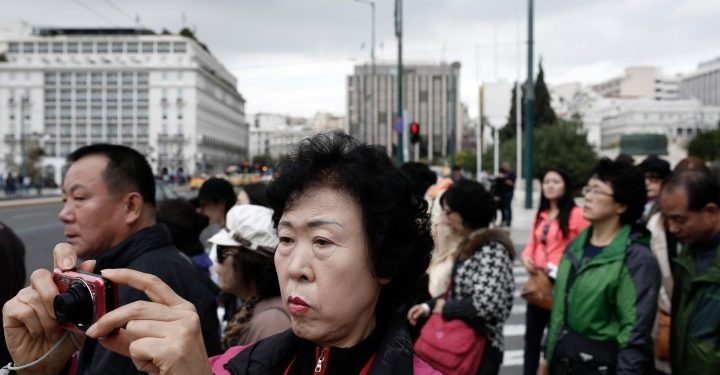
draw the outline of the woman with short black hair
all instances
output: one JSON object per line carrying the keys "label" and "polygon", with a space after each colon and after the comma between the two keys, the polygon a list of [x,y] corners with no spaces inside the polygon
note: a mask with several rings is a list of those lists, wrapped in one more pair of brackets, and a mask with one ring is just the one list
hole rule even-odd
{"label": "woman with short black hair", "polygon": [[494,198],[479,182],[463,179],[455,182],[441,197],[441,203],[449,225],[452,231],[463,239],[455,255],[450,287],[448,294],[412,307],[407,316],[410,324],[415,325],[419,318],[441,313],[443,319],[448,320],[460,319],[477,333],[484,336],[487,341],[478,374],[498,374],[502,362],[504,346],[503,327],[511,312],[515,285],[512,270],[512,264],[514,257],[514,248],[506,231],[488,227],[495,218],[496,208]]}

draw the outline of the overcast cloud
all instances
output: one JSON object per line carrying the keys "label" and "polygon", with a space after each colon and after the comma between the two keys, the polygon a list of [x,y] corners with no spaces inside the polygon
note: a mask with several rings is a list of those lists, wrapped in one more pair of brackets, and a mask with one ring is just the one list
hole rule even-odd
{"label": "overcast cloud", "polygon": [[[176,33],[183,25],[183,12],[188,25],[196,28],[197,35],[238,78],[238,89],[247,98],[247,113],[266,112],[311,115],[319,110],[345,114],[345,82],[355,63],[364,63],[369,59],[370,7],[350,0],[244,0],[171,1],[73,0],[5,0],[0,7],[0,29],[20,20],[36,25],[71,26],[133,26],[136,13],[144,26],[159,32],[164,28]],[[591,83],[619,75],[629,65],[657,65],[669,74],[692,71],[699,62],[720,56],[720,1],[710,0],[535,0],[535,56],[542,56],[547,82],[554,83],[576,81]],[[527,0],[405,0],[404,59],[409,62],[459,61],[462,65],[461,99],[470,106],[471,115],[476,117],[478,84],[497,79],[516,80],[520,50],[520,78],[526,76]],[[393,31],[394,0],[376,0],[377,22],[377,56],[379,60],[397,61],[397,45]]]}

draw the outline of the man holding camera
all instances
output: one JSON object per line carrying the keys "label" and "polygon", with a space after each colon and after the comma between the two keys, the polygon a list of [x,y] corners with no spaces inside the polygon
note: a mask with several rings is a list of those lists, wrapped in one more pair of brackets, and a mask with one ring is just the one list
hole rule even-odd
{"label": "man holding camera", "polygon": [[[58,244],[54,250],[55,266],[64,271],[74,269],[77,257],[87,260],[78,267],[80,271],[100,273],[105,268],[128,268],[155,275],[181,296],[194,304],[201,320],[206,349],[210,354],[219,352],[219,333],[215,297],[208,283],[195,269],[192,263],[171,245],[169,233],[166,228],[155,221],[155,182],[151,169],[143,155],[128,147],[116,145],[99,144],[79,148],[68,157],[69,165],[63,187],[63,208],[59,214],[68,244]],[[63,337],[64,331],[56,319],[52,301],[59,292],[50,271],[42,269],[33,272],[30,286],[22,290],[3,307],[3,324],[6,341],[16,366],[28,364],[43,356]],[[130,374],[138,372],[130,359],[107,350],[95,340],[73,332],[70,340],[63,340],[46,359],[18,373],[57,374],[67,373],[75,364],[77,374]],[[144,292],[122,286],[118,289],[120,305],[148,299]],[[71,355],[77,351],[76,345],[82,345],[76,359],[71,361]]]}

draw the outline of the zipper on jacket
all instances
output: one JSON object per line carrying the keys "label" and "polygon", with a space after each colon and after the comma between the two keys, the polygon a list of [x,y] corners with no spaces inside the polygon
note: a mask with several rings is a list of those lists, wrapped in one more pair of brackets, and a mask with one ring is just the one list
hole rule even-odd
{"label": "zipper on jacket", "polygon": [[326,358],[329,351],[329,348],[323,348],[318,357],[316,366],[314,372],[314,373],[319,374],[324,374],[326,368],[324,367]]}

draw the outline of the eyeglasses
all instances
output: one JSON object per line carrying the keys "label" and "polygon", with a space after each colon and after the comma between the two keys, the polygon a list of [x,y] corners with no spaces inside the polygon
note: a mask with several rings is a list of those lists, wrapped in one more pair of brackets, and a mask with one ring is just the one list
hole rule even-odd
{"label": "eyeglasses", "polygon": [[605,195],[611,197],[615,196],[614,195],[613,193],[610,193],[602,191],[598,188],[596,187],[585,186],[582,190],[583,195],[590,195],[594,196],[601,195]]}

